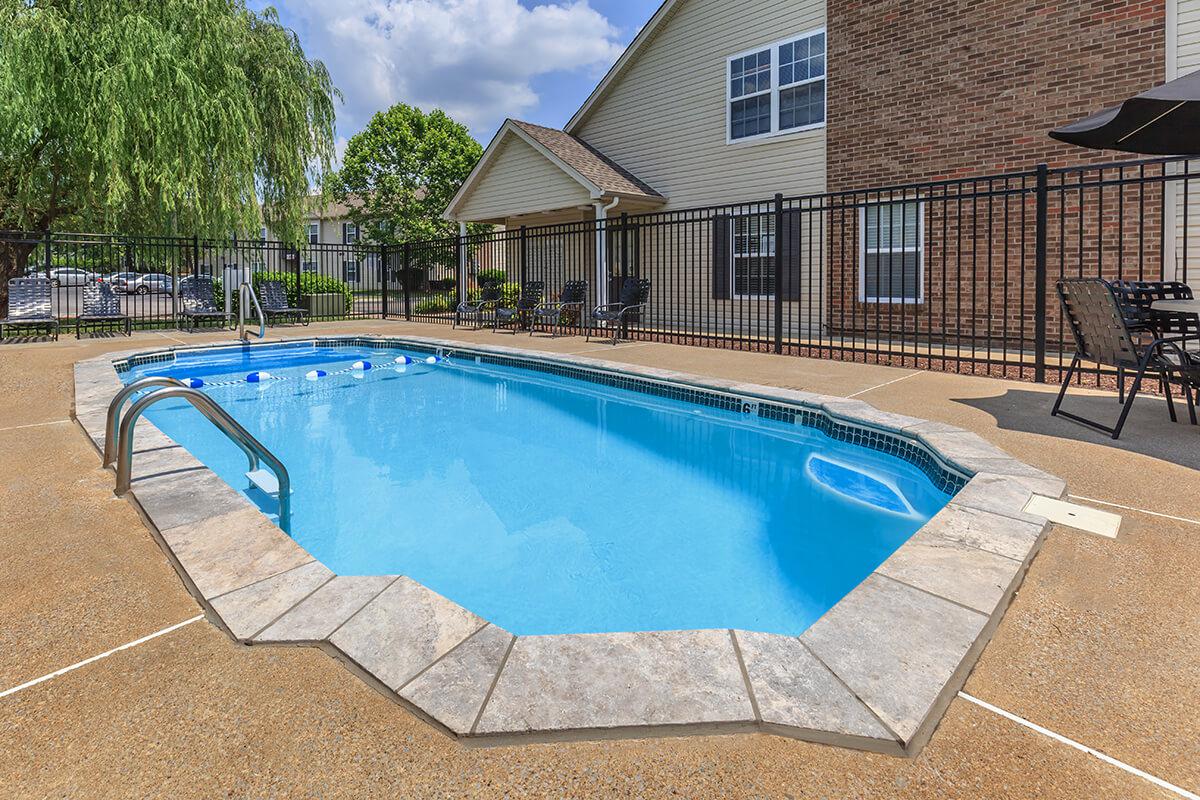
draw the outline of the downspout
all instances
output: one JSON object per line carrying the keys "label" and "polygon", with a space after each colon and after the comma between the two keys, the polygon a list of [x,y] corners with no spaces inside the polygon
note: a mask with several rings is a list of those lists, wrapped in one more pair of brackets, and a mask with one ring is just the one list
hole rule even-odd
{"label": "downspout", "polygon": [[620,202],[621,197],[616,197],[606,205],[600,200],[594,201],[597,224],[595,233],[596,257],[595,272],[597,305],[604,305],[608,303],[607,235],[607,226],[601,223],[607,220],[609,212],[617,207]]}

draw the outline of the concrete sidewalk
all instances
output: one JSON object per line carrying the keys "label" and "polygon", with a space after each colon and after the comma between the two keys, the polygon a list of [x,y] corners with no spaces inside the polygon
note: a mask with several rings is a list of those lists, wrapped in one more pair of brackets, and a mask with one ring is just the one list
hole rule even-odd
{"label": "concrete sidewalk", "polygon": [[[0,780],[14,796],[213,795],[579,796],[966,797],[1173,797],[1149,782],[961,699],[956,700],[921,756],[907,761],[757,735],[563,744],[472,750],[448,740],[314,650],[240,646],[203,620],[0,700]],[[1161,399],[1140,400],[1120,443],[1048,415],[1053,388],[965,376],[650,343],[607,345],[571,337],[554,340],[385,321],[275,329],[287,336],[350,332],[430,335],[572,353],[862,399],[883,409],[952,423],[975,431],[1019,458],[1065,478],[1072,494],[1145,510],[1126,512],[1120,538],[1108,541],[1068,528],[1055,528],[965,688],[968,693],[1192,792],[1200,792],[1200,548],[1200,523],[1162,517],[1200,518],[1200,428],[1169,424]],[[0,692],[201,613],[131,505],[112,496],[113,479],[71,417],[73,362],[109,351],[229,338],[229,334],[164,332],[105,339],[0,345]],[[1084,413],[1116,415],[1112,396],[1083,393]]]}

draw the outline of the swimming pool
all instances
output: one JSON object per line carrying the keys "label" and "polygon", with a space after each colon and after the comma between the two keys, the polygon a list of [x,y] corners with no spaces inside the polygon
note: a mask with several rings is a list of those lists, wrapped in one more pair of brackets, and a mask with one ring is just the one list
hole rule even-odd
{"label": "swimming pool", "polygon": [[[491,359],[455,356],[426,365],[427,352],[363,345],[304,342],[290,345],[172,353],[170,359],[137,365],[122,374],[126,382],[151,374],[193,379],[287,464],[293,484],[291,536],[338,575],[406,575],[517,635],[729,628],[798,635],[854,588],[950,500],[950,493],[914,463],[890,454],[836,439],[820,429],[684,391],[649,393]],[[239,491],[247,487],[242,453],[185,403],[172,401],[155,405],[147,416]],[[246,494],[270,514],[276,501],[252,488]]]}

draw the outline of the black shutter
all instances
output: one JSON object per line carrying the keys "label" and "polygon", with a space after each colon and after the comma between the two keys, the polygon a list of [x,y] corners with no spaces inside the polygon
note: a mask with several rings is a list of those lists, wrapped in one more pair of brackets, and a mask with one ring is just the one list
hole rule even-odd
{"label": "black shutter", "polygon": [[711,287],[712,297],[716,299],[729,299],[731,295],[732,248],[730,239],[732,226],[731,221],[732,217],[728,215],[718,215],[713,218],[712,225],[712,276]]}
{"label": "black shutter", "polygon": [[781,245],[783,267],[782,272],[782,285],[780,289],[782,299],[786,301],[802,300],[803,289],[804,267],[802,262],[806,244],[802,241],[801,232],[804,212],[798,209],[792,209],[783,211],[783,226],[781,231],[777,231],[777,236],[782,236]]}

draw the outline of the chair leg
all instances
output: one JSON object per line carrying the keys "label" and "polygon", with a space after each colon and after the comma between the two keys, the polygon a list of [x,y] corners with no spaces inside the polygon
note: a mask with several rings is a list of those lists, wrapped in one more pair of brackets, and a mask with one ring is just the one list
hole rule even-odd
{"label": "chair leg", "polygon": [[1161,385],[1167,402],[1169,415],[1171,422],[1174,423],[1178,421],[1177,417],[1170,385],[1170,375],[1164,372],[1160,374]]}
{"label": "chair leg", "polygon": [[1136,375],[1127,399],[1123,406],[1121,414],[1111,436],[1112,440],[1117,440],[1119,437],[1140,387],[1146,368],[1143,364]]}
{"label": "chair leg", "polygon": [[1117,367],[1118,393],[1118,399],[1119,403],[1123,404],[1125,400],[1125,371],[1123,367]]}
{"label": "chair leg", "polygon": [[1080,362],[1080,357],[1076,353],[1062,381],[1061,388],[1053,407],[1051,411],[1051,416],[1056,416],[1060,413],[1060,408],[1064,399],[1073,376]]}

